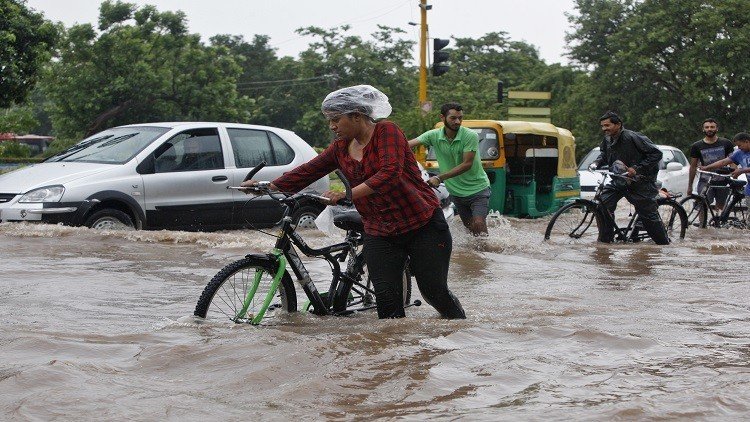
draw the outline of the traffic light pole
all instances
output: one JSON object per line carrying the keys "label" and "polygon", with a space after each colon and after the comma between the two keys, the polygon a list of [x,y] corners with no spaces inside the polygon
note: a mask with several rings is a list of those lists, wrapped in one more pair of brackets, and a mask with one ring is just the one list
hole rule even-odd
{"label": "traffic light pole", "polygon": [[427,27],[427,0],[420,0],[420,11],[421,15],[420,32],[420,47],[419,88],[419,103],[420,107],[423,107],[427,101]]}

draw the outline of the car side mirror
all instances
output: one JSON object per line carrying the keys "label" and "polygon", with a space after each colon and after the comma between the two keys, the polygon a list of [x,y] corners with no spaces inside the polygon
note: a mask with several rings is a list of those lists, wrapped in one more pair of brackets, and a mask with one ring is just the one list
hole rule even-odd
{"label": "car side mirror", "polygon": [[666,166],[666,170],[669,172],[673,172],[682,170],[683,169],[683,165],[681,163],[677,162],[668,162]]}

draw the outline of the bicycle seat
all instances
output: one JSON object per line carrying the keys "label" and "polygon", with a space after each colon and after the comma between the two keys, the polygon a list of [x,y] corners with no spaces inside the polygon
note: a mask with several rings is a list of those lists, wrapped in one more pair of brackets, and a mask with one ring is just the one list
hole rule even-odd
{"label": "bicycle seat", "polygon": [[734,189],[739,189],[743,187],[744,187],[747,182],[743,180],[733,179],[729,179],[729,186]]}
{"label": "bicycle seat", "polygon": [[333,221],[335,226],[344,230],[352,230],[362,232],[364,229],[362,220],[360,214],[355,209],[351,209],[336,215],[334,217]]}
{"label": "bicycle seat", "polygon": [[720,178],[713,178],[709,183],[710,186],[719,187],[725,187],[729,185],[730,183],[727,178],[722,177]]}

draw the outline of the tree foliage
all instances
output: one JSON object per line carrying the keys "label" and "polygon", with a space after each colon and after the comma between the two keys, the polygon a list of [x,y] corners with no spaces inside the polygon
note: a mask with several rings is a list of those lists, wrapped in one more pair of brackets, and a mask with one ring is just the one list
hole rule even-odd
{"label": "tree foliage", "polygon": [[0,157],[27,158],[31,156],[32,154],[31,148],[27,145],[18,142],[12,141],[5,141],[0,143]]}
{"label": "tree foliage", "polygon": [[89,24],[75,25],[65,32],[57,61],[52,63],[49,77],[45,84],[46,94],[53,104],[51,111],[53,123],[58,135],[69,136],[93,133],[118,124],[165,120],[241,120],[246,100],[237,95],[236,80],[241,69],[226,48],[202,45],[199,35],[188,33],[185,15],[181,12],[159,12],[152,6],[137,7],[130,3],[106,1],[101,4],[98,32]]}
{"label": "tree foliage", "polygon": [[[722,132],[728,136],[750,127],[750,69],[747,65],[747,47],[750,43],[750,2],[743,0],[646,0],[639,2],[620,0],[577,0],[578,15],[571,18],[574,28],[568,39],[574,43],[570,56],[580,65],[590,71],[590,77],[579,81],[569,101],[581,100],[576,106],[590,117],[592,122],[585,126],[578,122],[578,128],[586,140],[594,138],[597,116],[610,109],[620,112],[630,128],[645,132],[656,142],[685,148],[701,136],[699,129],[703,118],[713,117],[719,120]],[[584,97],[594,95],[594,101]]]}
{"label": "tree foliage", "polygon": [[24,134],[29,133],[32,128],[36,127],[39,123],[35,117],[33,108],[29,105],[23,106],[14,106],[4,109],[0,109],[0,133],[5,133],[7,132]]}
{"label": "tree foliage", "polygon": [[444,103],[454,101],[461,103],[467,116],[473,119],[502,119],[506,117],[506,106],[497,102],[497,82],[502,81],[506,89],[521,89],[536,75],[544,72],[547,66],[539,57],[535,47],[524,42],[512,41],[505,32],[492,32],[476,39],[466,38],[454,38],[455,47],[445,49],[450,55],[450,70],[442,76],[429,78],[430,96],[435,109],[432,114],[437,118],[439,106]]}
{"label": "tree foliage", "polygon": [[0,108],[10,107],[15,103],[23,103],[28,94],[37,82],[40,70],[49,60],[51,50],[57,37],[57,30],[52,23],[44,19],[42,14],[34,12],[27,7],[24,0],[0,0]]}
{"label": "tree foliage", "polygon": [[[505,119],[508,105],[551,106],[553,123],[572,130],[577,140],[579,157],[602,140],[597,118],[606,110],[619,111],[629,128],[644,132],[656,142],[685,147],[700,137],[699,124],[708,116],[719,120],[724,137],[750,128],[750,67],[746,66],[746,50],[750,42],[750,2],[743,0],[576,0],[576,12],[569,16],[573,28],[567,37],[572,65],[546,64],[532,45],[510,39],[506,32],[491,32],[475,39],[455,37],[449,49],[451,70],[439,77],[429,77],[429,97],[435,109],[425,115],[417,105],[418,69],[413,63],[413,41],[402,39],[403,30],[381,26],[368,40],[351,34],[348,26],[331,28],[307,27],[296,31],[311,41],[298,58],[278,57],[267,35],[255,35],[250,41],[235,35],[217,35],[206,46],[197,34],[189,34],[183,12],[160,12],[154,7],[109,0],[101,4],[98,24],[59,28],[62,37],[57,44],[53,62],[44,54],[55,39],[56,28],[26,7],[23,0],[0,0],[0,108],[0,131],[4,127],[23,132],[37,120],[42,127],[50,127],[46,116],[38,111],[44,103],[56,135],[70,142],[78,136],[116,125],[161,120],[221,120],[270,125],[290,129],[315,146],[327,145],[332,136],[319,110],[322,99],[333,89],[358,84],[374,85],[388,95],[395,110],[391,117],[411,138],[436,124],[439,104],[456,100],[464,105],[466,118]],[[497,104],[496,82],[503,81],[506,90],[552,91],[550,102],[508,101]],[[29,91],[45,63],[44,76],[34,91]]]}

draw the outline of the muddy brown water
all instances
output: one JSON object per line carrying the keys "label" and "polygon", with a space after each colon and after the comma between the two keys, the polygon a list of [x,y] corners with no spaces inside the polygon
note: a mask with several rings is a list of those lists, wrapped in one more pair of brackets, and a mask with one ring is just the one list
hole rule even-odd
{"label": "muddy brown water", "polygon": [[[0,224],[1,295],[0,306],[0,420],[236,420],[263,417],[271,420],[298,417],[350,420],[390,419],[491,420],[505,419],[558,420],[663,419],[738,420],[750,417],[750,281],[747,275],[748,231],[689,229],[687,238],[664,248],[653,244],[601,245],[590,242],[567,244],[541,241],[547,219],[525,220],[493,218],[488,239],[478,241],[465,235],[455,222],[450,286],[467,310],[467,321],[442,321],[428,305],[408,308],[406,319],[379,321],[373,311],[346,317],[320,317],[299,313],[289,315],[280,325],[259,327],[228,324],[196,324],[190,315],[206,282],[223,266],[247,253],[268,251],[274,239],[254,231],[214,233],[106,231],[13,223]],[[329,281],[326,264],[318,260],[305,261],[321,287]],[[323,246],[332,240],[312,229],[303,235],[314,246]]]}

